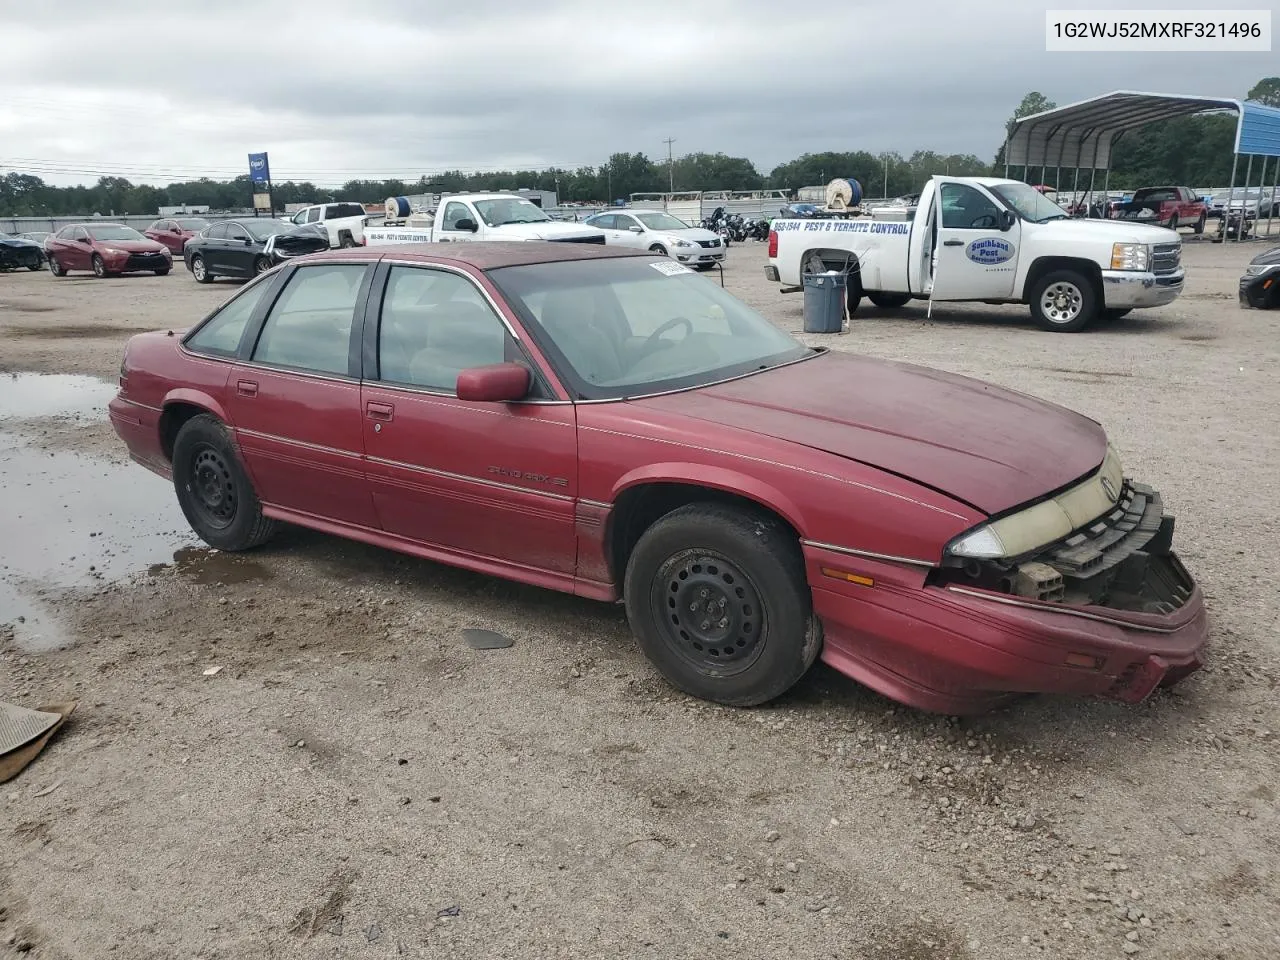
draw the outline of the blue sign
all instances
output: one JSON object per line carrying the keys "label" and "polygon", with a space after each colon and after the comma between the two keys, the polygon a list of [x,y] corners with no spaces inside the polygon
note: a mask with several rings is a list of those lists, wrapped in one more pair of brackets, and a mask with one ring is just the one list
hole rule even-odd
{"label": "blue sign", "polygon": [[966,255],[971,261],[985,265],[991,265],[1003,263],[1013,259],[1016,251],[1013,245],[1003,238],[981,238],[970,242],[966,248]]}
{"label": "blue sign", "polygon": [[251,180],[256,184],[266,184],[270,179],[268,156],[266,152],[248,154],[250,174]]}

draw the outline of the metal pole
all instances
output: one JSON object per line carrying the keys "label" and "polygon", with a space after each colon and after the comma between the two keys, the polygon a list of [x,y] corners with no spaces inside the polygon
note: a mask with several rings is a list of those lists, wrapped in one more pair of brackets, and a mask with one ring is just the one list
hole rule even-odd
{"label": "metal pole", "polygon": [[1261,227],[1262,213],[1262,204],[1264,201],[1264,189],[1266,168],[1268,161],[1268,157],[1263,155],[1260,175],[1258,204],[1256,211],[1254,234],[1257,238]]}
{"label": "metal pole", "polygon": [[1224,209],[1222,222],[1223,240],[1227,239],[1229,230],[1231,210],[1231,205],[1234,199],[1234,193],[1235,181],[1239,157],[1239,153],[1233,154],[1233,163],[1228,197]]}
{"label": "metal pole", "polygon": [[1096,172],[1096,169],[1091,169],[1088,191],[1088,200],[1085,209],[1084,215],[1086,219],[1090,218],[1091,209],[1095,202],[1094,192]]}
{"label": "metal pole", "polygon": [[1272,176],[1273,185],[1268,200],[1267,234],[1270,238],[1272,234],[1272,222],[1273,212],[1280,196],[1277,195],[1280,190],[1280,156],[1278,156],[1276,166]]}
{"label": "metal pole", "polygon": [[1253,155],[1250,154],[1247,162],[1246,171],[1245,183],[1243,187],[1242,206],[1241,212],[1242,216],[1242,222],[1237,234],[1237,242],[1241,241],[1247,230],[1247,213],[1249,182],[1250,182],[1253,159]]}
{"label": "metal pole", "polygon": [[1078,203],[1079,169],[1078,164],[1079,161],[1077,157],[1077,164],[1073,181],[1072,198],[1072,203],[1073,205]]}

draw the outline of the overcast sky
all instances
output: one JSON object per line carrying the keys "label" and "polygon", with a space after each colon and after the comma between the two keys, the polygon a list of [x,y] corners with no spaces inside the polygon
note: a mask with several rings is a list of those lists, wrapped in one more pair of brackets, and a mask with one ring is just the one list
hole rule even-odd
{"label": "overcast sky", "polygon": [[[1280,72],[1276,54],[1046,54],[1043,3],[1017,0],[958,3],[953,0],[856,0],[810,5],[764,0],[643,0],[626,4],[597,0],[304,0],[107,2],[0,0],[0,66],[0,174],[20,169],[56,183],[91,182],[104,173],[156,184],[203,175],[225,178],[247,171],[246,152],[269,150],[273,178],[338,183],[355,177],[412,179],[438,170],[597,165],[617,150],[665,157],[664,137],[675,137],[675,155],[702,150],[748,156],[763,172],[806,151],[851,150],[995,154],[1005,120],[1027,90],[1037,89],[1061,104],[1119,89],[1241,98],[1260,77]],[[1200,0],[1199,8],[1270,6],[1260,2]],[[1100,1],[1056,0],[1054,8],[1103,8]],[[1162,8],[1198,5],[1165,1]]]}

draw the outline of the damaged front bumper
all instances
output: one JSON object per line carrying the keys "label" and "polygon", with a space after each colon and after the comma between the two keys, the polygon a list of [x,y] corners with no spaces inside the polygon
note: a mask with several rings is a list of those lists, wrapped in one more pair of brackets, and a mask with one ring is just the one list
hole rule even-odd
{"label": "damaged front bumper", "polygon": [[[823,622],[826,638],[823,657],[828,664],[889,697],[921,709],[952,715],[984,711],[1019,693],[1053,693],[1096,696],[1137,703],[1159,687],[1172,685],[1202,667],[1208,624],[1202,592],[1171,548],[1174,519],[1165,515],[1159,495],[1149,487],[1126,482],[1114,508],[1085,528],[1017,560],[909,571],[863,560],[855,571],[848,556],[836,556],[806,544],[815,609]],[[828,573],[832,567],[853,572],[874,583],[869,589],[833,580]]]}

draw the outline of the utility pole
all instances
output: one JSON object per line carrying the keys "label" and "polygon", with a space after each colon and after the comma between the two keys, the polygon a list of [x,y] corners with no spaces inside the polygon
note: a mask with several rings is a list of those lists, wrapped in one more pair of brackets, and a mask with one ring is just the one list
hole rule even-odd
{"label": "utility pole", "polygon": [[668,147],[669,186],[669,193],[674,193],[673,163],[672,146],[674,142],[674,138],[667,138],[663,141]]}

